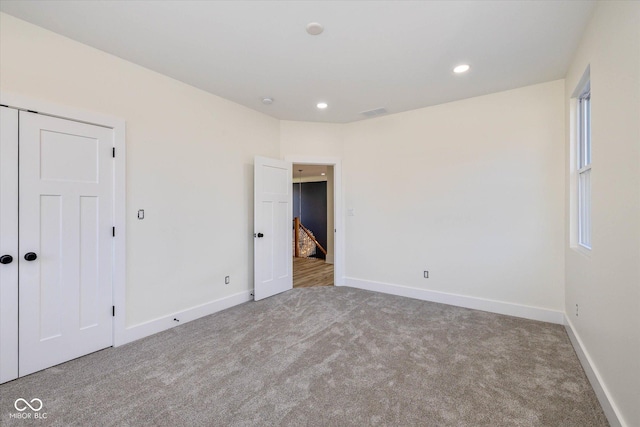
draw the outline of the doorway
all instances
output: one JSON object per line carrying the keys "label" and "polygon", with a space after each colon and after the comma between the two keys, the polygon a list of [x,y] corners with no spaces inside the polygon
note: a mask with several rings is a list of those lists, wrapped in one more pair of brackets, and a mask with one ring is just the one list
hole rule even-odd
{"label": "doorway", "polygon": [[293,165],[325,165],[333,167],[333,184],[327,187],[329,206],[328,211],[333,213],[333,229],[329,229],[327,247],[332,248],[334,253],[327,253],[326,261],[333,264],[333,286],[344,286],[344,240],[342,210],[342,185],[341,162],[340,158],[322,157],[286,156],[284,160],[255,156],[254,164],[254,300],[260,300],[293,288],[293,171]]}
{"label": "doorway", "polygon": [[334,268],[333,261],[335,257],[334,242],[335,225],[334,212],[334,165],[320,164],[306,164],[294,163],[292,167],[293,223],[293,287],[334,286]]}

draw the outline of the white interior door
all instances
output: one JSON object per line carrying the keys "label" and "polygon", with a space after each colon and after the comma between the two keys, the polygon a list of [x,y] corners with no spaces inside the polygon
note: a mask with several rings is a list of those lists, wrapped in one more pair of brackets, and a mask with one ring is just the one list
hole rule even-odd
{"label": "white interior door", "polygon": [[18,110],[0,106],[0,384],[18,377],[18,225]]}
{"label": "white interior door", "polygon": [[285,161],[256,157],[254,169],[254,297],[256,301],[293,288],[292,259],[292,169],[292,164]]}
{"label": "white interior door", "polygon": [[20,115],[19,204],[19,376],[25,375],[112,345],[112,339],[113,187],[114,167],[112,153],[114,142],[112,129],[21,111]]}

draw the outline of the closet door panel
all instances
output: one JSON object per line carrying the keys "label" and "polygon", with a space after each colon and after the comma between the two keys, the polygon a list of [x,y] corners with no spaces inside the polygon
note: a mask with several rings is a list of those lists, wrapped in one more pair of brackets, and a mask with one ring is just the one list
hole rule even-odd
{"label": "closet door panel", "polygon": [[[19,196],[20,210],[19,236],[20,242],[19,327],[19,375],[23,376],[112,345],[113,194],[113,129],[28,112],[20,111],[20,192]],[[33,254],[30,261],[23,259],[28,252]]]}
{"label": "closet door panel", "polygon": [[18,129],[19,123],[18,110],[6,107],[0,107],[0,384],[18,377],[18,266],[19,262],[18,233]]}

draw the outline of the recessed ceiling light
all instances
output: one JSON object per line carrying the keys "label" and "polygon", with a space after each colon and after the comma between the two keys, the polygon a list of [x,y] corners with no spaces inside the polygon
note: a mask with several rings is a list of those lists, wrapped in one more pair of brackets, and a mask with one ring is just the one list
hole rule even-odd
{"label": "recessed ceiling light", "polygon": [[273,98],[267,97],[265,97],[261,100],[264,105],[270,105],[274,102]]}
{"label": "recessed ceiling light", "polygon": [[311,22],[313,23],[309,23],[306,27],[306,31],[311,35],[318,35],[322,33],[324,29],[324,28],[321,24],[316,22]]}
{"label": "recessed ceiling light", "polygon": [[470,68],[471,67],[467,64],[462,64],[457,66],[453,69],[454,73],[462,73],[467,72]]}
{"label": "recessed ceiling light", "polygon": [[328,106],[329,105],[325,102],[321,102],[317,103],[317,108],[320,109],[326,109]]}

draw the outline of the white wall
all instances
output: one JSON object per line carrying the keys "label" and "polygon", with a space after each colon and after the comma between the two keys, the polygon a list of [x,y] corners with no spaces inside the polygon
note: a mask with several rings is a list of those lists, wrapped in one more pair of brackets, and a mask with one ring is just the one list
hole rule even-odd
{"label": "white wall", "polygon": [[[570,106],[570,98],[585,69],[590,65],[592,104],[592,251],[588,257],[571,248],[566,248],[566,310],[571,326],[578,337],[623,423],[629,426],[640,426],[640,2],[599,2],[566,77],[565,94],[565,105]],[[571,194],[571,175],[566,175],[567,197]],[[566,145],[568,155],[572,136],[567,132]],[[574,219],[567,214],[567,231]],[[575,304],[579,304],[579,317],[575,316]]]}
{"label": "white wall", "polygon": [[307,122],[285,121],[280,121],[280,157],[295,156],[342,157],[343,149],[343,133],[344,125],[338,124]]}
{"label": "white wall", "polygon": [[[355,209],[355,216],[346,216],[346,277],[360,281],[372,281],[558,311],[563,309],[564,219],[563,188],[564,159],[563,142],[564,132],[563,81],[543,84],[345,125],[337,133],[335,126],[312,123],[281,122],[281,155],[342,156],[345,207]],[[430,270],[430,279],[423,279],[424,269]]]}
{"label": "white wall", "polygon": [[[12,17],[0,14],[0,90],[123,118],[127,126],[127,325],[134,325],[253,288],[253,155],[277,157],[279,150],[279,124],[277,120]],[[137,209],[145,209],[146,220],[136,220]],[[224,285],[224,275],[231,275],[231,285]]]}
{"label": "white wall", "polygon": [[[564,164],[563,81],[547,83],[346,125],[344,156],[344,177],[346,208],[355,208],[355,216],[347,217],[347,255],[346,276],[553,310],[563,309],[563,182]],[[423,279],[423,270],[430,270],[430,279]]]}

